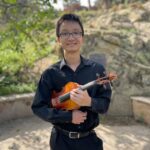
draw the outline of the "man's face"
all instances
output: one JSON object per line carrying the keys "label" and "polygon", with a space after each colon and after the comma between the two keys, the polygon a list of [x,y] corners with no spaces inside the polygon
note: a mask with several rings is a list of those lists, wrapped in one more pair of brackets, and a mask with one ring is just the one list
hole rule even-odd
{"label": "man's face", "polygon": [[68,53],[70,52],[73,53],[71,52],[76,52],[80,50],[81,47],[83,42],[82,31],[80,26],[77,22],[71,21],[64,21],[61,25],[59,31],[60,37],[58,37],[58,41],[61,46],[64,50],[65,51]]}

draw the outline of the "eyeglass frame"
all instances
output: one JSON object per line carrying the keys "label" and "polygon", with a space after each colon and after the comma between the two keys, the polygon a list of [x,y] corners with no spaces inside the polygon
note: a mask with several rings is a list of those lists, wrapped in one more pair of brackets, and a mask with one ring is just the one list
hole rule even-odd
{"label": "eyeglass frame", "polygon": [[[59,36],[60,37],[64,39],[67,39],[72,35],[73,38],[78,38],[82,36],[83,36],[83,32],[63,32],[65,33],[60,33]],[[66,34],[68,35],[65,35]]]}

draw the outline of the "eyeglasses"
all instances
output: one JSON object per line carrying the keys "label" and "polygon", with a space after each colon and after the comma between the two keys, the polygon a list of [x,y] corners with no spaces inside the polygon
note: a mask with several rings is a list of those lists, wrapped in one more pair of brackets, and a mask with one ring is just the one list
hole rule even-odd
{"label": "eyeglasses", "polygon": [[80,38],[82,36],[82,32],[73,32],[71,33],[67,32],[63,32],[65,33],[60,33],[59,36],[64,39],[67,39],[72,35],[73,38]]}

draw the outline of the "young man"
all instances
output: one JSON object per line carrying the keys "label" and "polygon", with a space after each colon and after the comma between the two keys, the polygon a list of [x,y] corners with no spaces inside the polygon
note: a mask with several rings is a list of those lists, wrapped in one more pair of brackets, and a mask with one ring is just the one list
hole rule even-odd
{"label": "young man", "polygon": [[44,120],[49,122],[54,125],[51,133],[50,142],[50,146],[51,150],[84,150],[82,149],[91,150],[103,150],[103,143],[101,139],[97,137],[96,133],[93,129],[99,124],[99,113],[105,113],[108,109],[110,101],[111,95],[111,89],[109,84],[104,85],[95,85],[87,90],[76,89],[70,90],[70,99],[79,105],[80,107],[79,109],[69,110],[70,111],[56,108],[52,106],[52,92],[54,91],[59,92],[70,81],[78,83],[79,85],[83,85],[93,80],[97,79],[97,73],[101,76],[105,76],[105,70],[103,66],[90,60],[83,58],[80,53],[80,49],[83,43],[84,31],[82,24],[78,16],[74,14],[65,14],[58,20],[56,30],[57,40],[63,50],[63,59],[50,67],[44,71],[39,82],[35,97],[32,105],[32,109],[35,114]]}

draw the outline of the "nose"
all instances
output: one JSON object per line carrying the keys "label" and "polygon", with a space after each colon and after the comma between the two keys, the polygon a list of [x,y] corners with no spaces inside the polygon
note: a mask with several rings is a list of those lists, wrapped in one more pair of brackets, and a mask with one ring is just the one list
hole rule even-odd
{"label": "nose", "polygon": [[68,37],[68,39],[74,39],[74,37],[72,33],[70,33]]}
{"label": "nose", "polygon": [[68,38],[70,40],[74,39],[73,35],[71,33]]}

